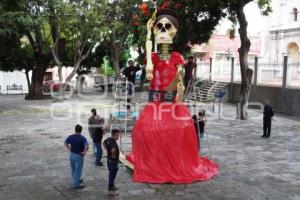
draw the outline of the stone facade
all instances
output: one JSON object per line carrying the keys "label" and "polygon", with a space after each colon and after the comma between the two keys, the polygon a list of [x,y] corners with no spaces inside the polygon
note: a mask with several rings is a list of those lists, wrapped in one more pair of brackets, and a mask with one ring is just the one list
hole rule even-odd
{"label": "stone facade", "polygon": [[299,0],[275,0],[273,4],[273,12],[270,16],[270,24],[268,28],[268,32],[266,36],[266,47],[265,51],[266,53],[265,57],[269,63],[282,63],[283,55],[288,55],[291,62],[300,62],[300,55],[299,51],[300,41],[300,16],[299,12],[300,8],[300,4]]}

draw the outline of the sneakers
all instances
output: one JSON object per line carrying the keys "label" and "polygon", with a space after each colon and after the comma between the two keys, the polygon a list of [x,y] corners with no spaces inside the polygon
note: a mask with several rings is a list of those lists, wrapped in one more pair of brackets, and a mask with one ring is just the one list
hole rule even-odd
{"label": "sneakers", "polygon": [[100,163],[95,163],[96,166],[104,166],[102,162],[98,162]]}
{"label": "sneakers", "polygon": [[114,191],[119,190],[119,188],[115,186],[113,188]]}
{"label": "sneakers", "polygon": [[85,186],[83,185],[79,185],[74,187],[73,188],[73,189],[78,190],[85,188]]}
{"label": "sneakers", "polygon": [[109,190],[108,192],[108,196],[116,196],[120,194],[118,193],[114,190]]}

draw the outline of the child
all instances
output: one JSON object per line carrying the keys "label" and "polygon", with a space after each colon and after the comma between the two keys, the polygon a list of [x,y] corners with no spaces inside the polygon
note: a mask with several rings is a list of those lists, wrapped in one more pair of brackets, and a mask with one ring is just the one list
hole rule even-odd
{"label": "child", "polygon": [[205,130],[204,131],[206,121],[207,121],[205,117],[205,111],[201,111],[203,112],[199,112],[198,123],[199,121],[199,126],[200,132],[199,130],[200,134],[200,138],[203,138]]}
{"label": "child", "polygon": [[199,130],[198,127],[197,120],[198,122],[197,117],[198,116],[194,115],[192,117],[194,124],[196,132],[197,143],[198,147],[198,152],[200,148],[199,131],[197,130]]}

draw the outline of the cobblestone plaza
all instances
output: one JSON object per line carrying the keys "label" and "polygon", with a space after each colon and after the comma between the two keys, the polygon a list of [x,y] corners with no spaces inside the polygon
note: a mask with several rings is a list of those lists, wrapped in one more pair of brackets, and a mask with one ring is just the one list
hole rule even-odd
{"label": "cobblestone plaza", "polygon": [[[240,121],[235,119],[235,106],[227,104],[223,106],[221,117],[209,112],[211,105],[206,105],[208,122],[206,128],[206,136],[201,143],[201,154],[210,157],[220,165],[220,173],[210,181],[183,185],[167,184],[147,184],[135,183],[131,181],[131,171],[121,168],[117,177],[116,183],[120,189],[120,195],[111,199],[172,199],[248,200],[296,200],[300,199],[300,150],[299,146],[300,140],[300,119],[275,114],[270,139],[262,139],[262,115],[260,110],[249,110],[250,117],[248,121]],[[90,150],[85,159],[83,176],[86,188],[80,191],[71,190],[71,181],[68,154],[63,144],[67,135],[72,134],[75,124],[80,123],[84,125],[83,135],[88,137],[87,122],[91,108],[95,107],[100,115],[108,116],[113,106],[112,97],[101,100],[94,96],[89,96],[83,99],[75,98],[57,104],[51,100],[31,101],[24,101],[24,95],[0,95],[0,200],[26,199],[39,200],[53,199],[57,200],[64,199],[109,199],[107,193],[108,171],[106,167],[98,167],[94,165],[94,158]]]}

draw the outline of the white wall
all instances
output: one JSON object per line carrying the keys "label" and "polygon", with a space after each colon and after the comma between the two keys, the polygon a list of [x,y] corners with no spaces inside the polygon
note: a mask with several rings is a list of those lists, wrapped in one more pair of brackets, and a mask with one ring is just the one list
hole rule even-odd
{"label": "white wall", "polygon": [[[11,85],[14,84],[18,85],[22,85],[23,90],[23,93],[27,93],[28,92],[28,88],[26,78],[26,74],[20,71],[8,72],[4,72],[0,71],[0,81],[1,89],[0,93],[5,94],[7,93],[7,85]],[[9,94],[17,94],[22,93],[22,91],[15,91],[11,90],[10,89]],[[31,72],[29,75],[31,79]]]}

